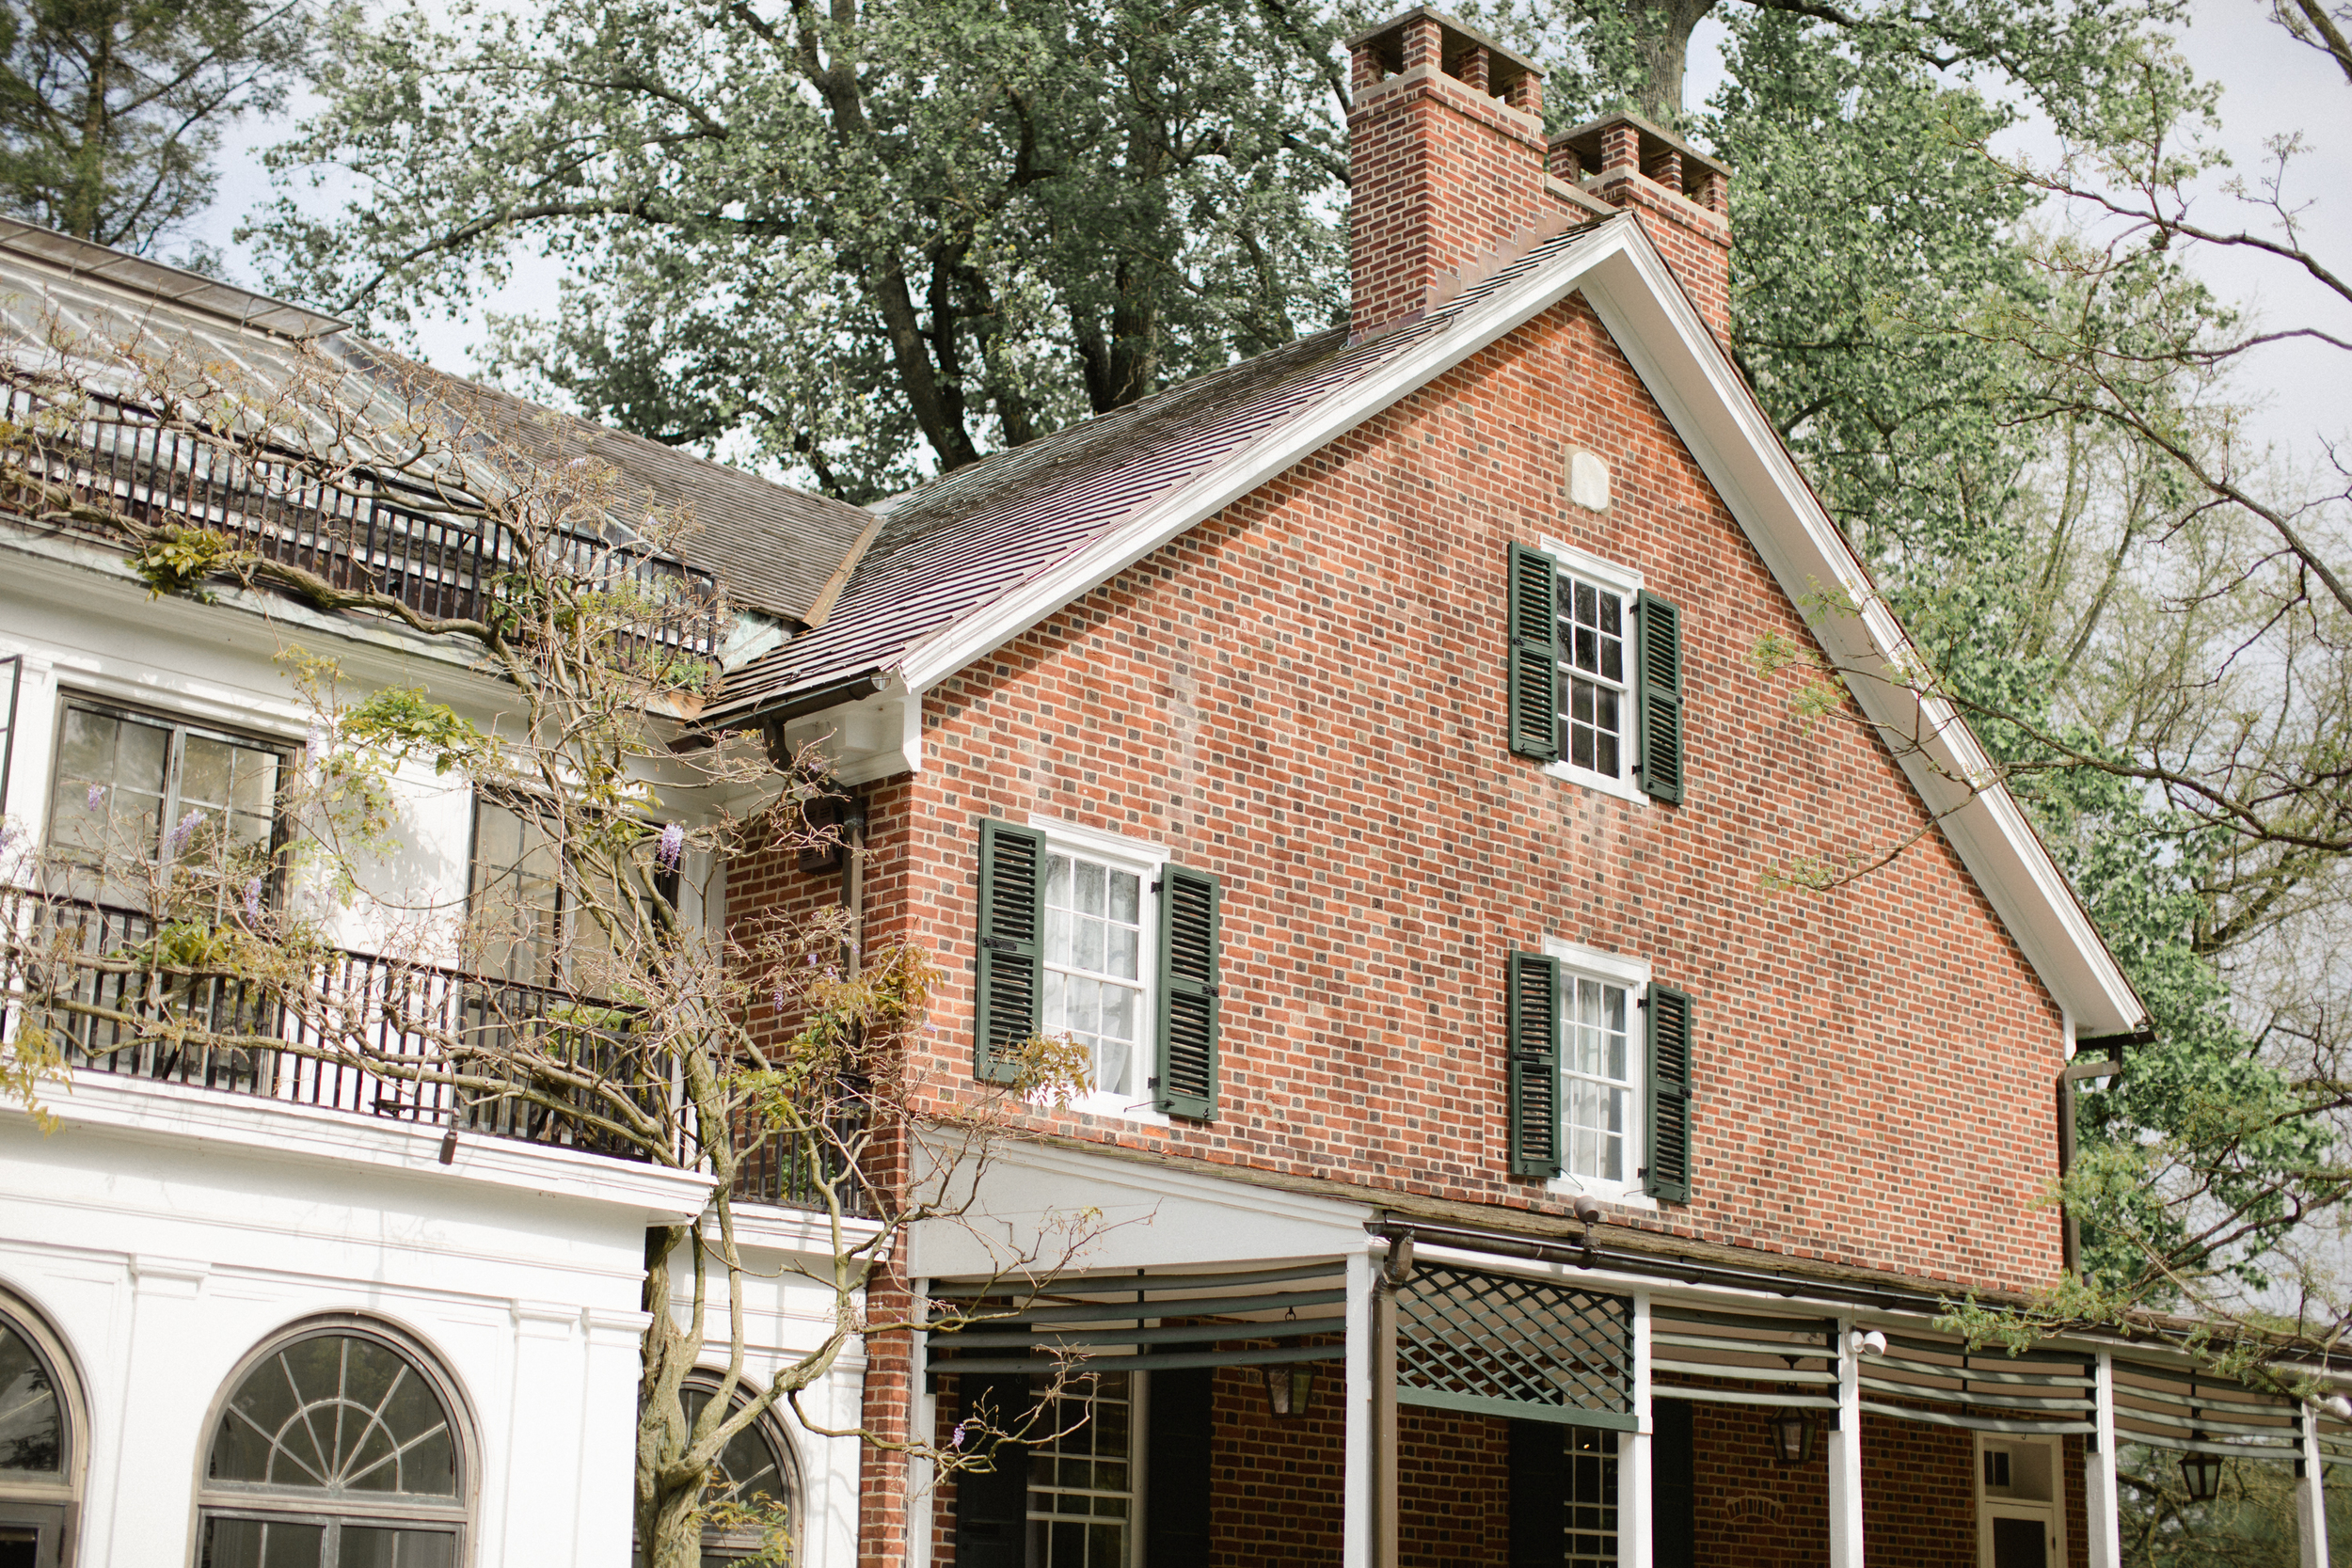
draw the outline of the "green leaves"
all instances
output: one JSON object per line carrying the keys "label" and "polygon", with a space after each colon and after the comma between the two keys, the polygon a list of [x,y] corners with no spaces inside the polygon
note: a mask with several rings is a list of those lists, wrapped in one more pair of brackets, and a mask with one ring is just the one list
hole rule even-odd
{"label": "green leaves", "polygon": [[1325,325],[1344,310],[1343,234],[1333,211],[1344,167],[1331,22],[1272,1],[895,0],[819,21],[816,10],[628,10],[566,0],[535,12],[527,30],[501,12],[339,14],[318,116],[270,159],[282,179],[351,177],[362,196],[324,222],[290,193],[253,233],[274,278],[385,332],[499,283],[515,246],[542,246],[571,273],[552,318],[499,323],[501,366],[640,435],[701,448],[730,439],[845,498],[866,500]]}
{"label": "green leaves", "polygon": [[341,736],[355,746],[379,748],[399,757],[420,752],[432,760],[437,776],[460,768],[470,779],[495,769],[501,752],[497,740],[445,705],[432,701],[421,688],[384,688],[372,692],[342,717]]}

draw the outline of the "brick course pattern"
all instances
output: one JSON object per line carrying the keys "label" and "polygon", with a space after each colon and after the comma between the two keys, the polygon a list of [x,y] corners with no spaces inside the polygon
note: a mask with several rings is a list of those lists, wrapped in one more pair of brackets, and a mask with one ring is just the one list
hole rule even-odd
{"label": "brick course pattern", "polygon": [[[1697,997],[1692,1202],[1617,1219],[1790,1256],[2004,1289],[2042,1283],[2061,1266],[2057,1218],[2030,1205],[2055,1173],[2049,1087],[2063,1060],[2058,1012],[1879,741],[1841,716],[1806,723],[1752,673],[1749,651],[1769,632],[1807,643],[1806,628],[1589,309],[1573,298],[1058,613],[925,698],[926,770],[874,790],[868,941],[915,941],[944,971],[918,1070],[939,1097],[970,1093],[977,820],[1039,813],[1152,840],[1225,880],[1222,1103],[1214,1125],[1041,1114],[1038,1132],[1367,1189],[1561,1214],[1565,1197],[1506,1173],[1501,987],[1504,957],[1550,936],[1650,959],[1660,979]],[[1503,573],[1508,542],[1549,536],[1633,568],[1684,610],[1692,784],[1681,807],[1641,806],[1554,779],[1505,749]],[[1767,892],[1766,878],[1795,856],[1879,851],[1922,836],[1883,869],[1828,894]],[[1566,455],[1595,451],[1613,468],[1612,510],[1595,515],[1565,499]],[[739,917],[791,893],[789,866],[756,863],[729,893]]]}

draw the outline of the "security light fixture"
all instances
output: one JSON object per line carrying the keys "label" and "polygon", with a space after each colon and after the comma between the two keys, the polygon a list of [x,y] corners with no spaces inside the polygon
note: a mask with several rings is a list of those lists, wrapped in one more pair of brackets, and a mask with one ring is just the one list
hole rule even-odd
{"label": "security light fixture", "polygon": [[1314,1363],[1268,1364],[1262,1369],[1263,1380],[1272,1413],[1277,1418],[1291,1419],[1302,1418],[1311,1413],[1315,1378]]}
{"label": "security light fixture", "polygon": [[1797,1465],[1809,1462],[1813,1450],[1815,1424],[1808,1415],[1801,1410],[1786,1410],[1773,1419],[1772,1427],[1775,1457],[1782,1465]]}
{"label": "security light fixture", "polygon": [[[2223,1462],[2219,1455],[2193,1450],[2183,1455],[2180,1465],[2189,1497],[2192,1501],[2207,1501],[2217,1497]],[[2197,1431],[2192,1433],[2194,1441],[2201,1443],[2207,1440],[2204,1432]]]}

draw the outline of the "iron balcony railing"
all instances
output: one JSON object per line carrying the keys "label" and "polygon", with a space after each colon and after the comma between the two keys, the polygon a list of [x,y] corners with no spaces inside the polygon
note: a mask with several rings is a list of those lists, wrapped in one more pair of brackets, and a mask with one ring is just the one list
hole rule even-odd
{"label": "iron balcony railing", "polygon": [[[524,546],[495,520],[444,510],[422,491],[380,475],[364,493],[321,482],[287,451],[252,455],[160,424],[132,404],[91,399],[71,415],[35,389],[11,385],[0,400],[0,411],[21,446],[13,461],[33,478],[69,488],[78,501],[116,512],[144,526],[195,525],[229,537],[243,550],[315,575],[336,589],[382,593],[425,617],[491,621]],[[569,535],[563,547],[567,558],[546,566],[634,585],[679,605],[653,636],[685,655],[708,659],[718,645],[720,600],[712,579],[668,558]]]}
{"label": "iron balcony railing", "polygon": [[[453,968],[346,951],[332,952],[302,984],[303,1006],[286,1006],[267,985],[235,975],[178,973],[151,959],[158,926],[146,911],[77,900],[30,904],[44,964],[78,964],[66,994],[75,1003],[122,1016],[117,1020],[53,1007],[40,1019],[75,1069],[632,1159],[645,1151],[580,1119],[599,1096],[544,1078],[535,1100],[404,1077],[396,1065],[456,1069],[472,1078],[507,1076],[526,1088],[530,1056],[596,1074],[623,1096],[666,1115],[675,1085],[628,1047],[628,1015],[558,989],[480,975]],[[733,1194],[740,1201],[823,1209],[823,1184],[846,1169],[843,1138],[798,1145],[770,1137],[742,1162]],[[142,1026],[183,1021],[198,1033],[284,1041],[287,1048],[207,1043]],[[10,984],[0,1003],[0,1038],[13,1038],[32,1003],[21,984]],[[847,1212],[871,1216],[863,1182],[837,1182]],[[119,962],[102,971],[85,961],[103,957]],[[851,1118],[835,1130],[853,1133],[862,1123]]]}

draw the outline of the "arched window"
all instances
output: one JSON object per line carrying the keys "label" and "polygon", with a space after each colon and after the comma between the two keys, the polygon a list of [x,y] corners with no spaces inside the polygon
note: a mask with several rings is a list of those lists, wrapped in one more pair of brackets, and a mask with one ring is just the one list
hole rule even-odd
{"label": "arched window", "polygon": [[78,1395],[60,1344],[37,1316],[6,1291],[0,1291],[0,1564],[57,1568],[65,1561],[82,1468],[82,1439]]}
{"label": "arched window", "polygon": [[[769,1421],[761,1418],[744,1429],[723,1449],[707,1494],[713,1503],[734,1503],[746,1512],[747,1523],[715,1521],[705,1528],[703,1547],[704,1568],[721,1568],[761,1550],[765,1544],[759,1519],[778,1520],[797,1544],[802,1534],[797,1470],[789,1445]],[[698,1418],[718,1391],[718,1378],[697,1373],[680,1392],[689,1423]],[[805,1560],[804,1552],[795,1550],[794,1560]]]}
{"label": "arched window", "polygon": [[455,1568],[465,1560],[471,1490],[467,1444],[453,1391],[421,1353],[382,1327],[356,1323],[311,1324],[252,1357],[236,1378],[216,1422],[201,1483],[199,1568]]}

